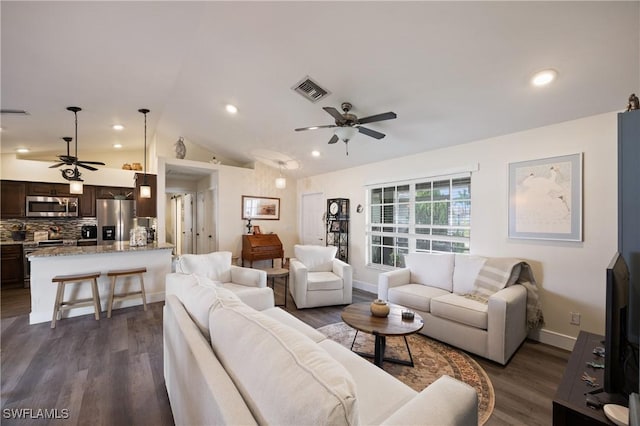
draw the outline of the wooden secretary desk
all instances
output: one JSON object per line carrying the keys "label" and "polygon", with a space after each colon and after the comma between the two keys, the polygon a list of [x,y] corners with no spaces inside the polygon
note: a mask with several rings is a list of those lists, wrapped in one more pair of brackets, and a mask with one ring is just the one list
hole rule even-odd
{"label": "wooden secretary desk", "polygon": [[242,266],[244,266],[245,259],[249,261],[249,267],[252,267],[253,261],[262,260],[267,260],[271,259],[273,264],[273,259],[279,258],[283,260],[284,256],[283,246],[277,234],[244,234],[242,240]]}

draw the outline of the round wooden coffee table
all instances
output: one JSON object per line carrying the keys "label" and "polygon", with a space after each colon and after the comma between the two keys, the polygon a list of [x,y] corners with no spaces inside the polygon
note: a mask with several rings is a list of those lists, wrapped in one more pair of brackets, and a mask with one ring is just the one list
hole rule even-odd
{"label": "round wooden coffee table", "polygon": [[[375,366],[382,367],[383,361],[406,365],[413,366],[413,361],[406,336],[417,332],[422,329],[424,325],[422,317],[415,312],[413,320],[403,320],[401,315],[403,310],[409,310],[402,306],[390,303],[390,312],[388,316],[383,318],[372,316],[369,302],[350,304],[342,312],[341,316],[343,321],[356,330],[356,334],[351,346],[352,349],[359,331],[375,335],[375,343],[374,354],[355,352],[362,356],[373,358]],[[404,337],[405,343],[409,356],[409,361],[405,360],[384,357],[386,342],[386,337],[392,337],[395,336],[400,336]]]}

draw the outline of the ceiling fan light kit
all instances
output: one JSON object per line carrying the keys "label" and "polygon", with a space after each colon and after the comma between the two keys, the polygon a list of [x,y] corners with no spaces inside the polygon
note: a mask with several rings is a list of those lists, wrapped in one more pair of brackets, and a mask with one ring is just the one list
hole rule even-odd
{"label": "ceiling fan light kit", "polygon": [[147,114],[151,110],[144,108],[137,110],[144,115],[144,168],[143,181],[141,187],[140,185],[140,190],[139,194],[140,198],[151,198],[151,188],[147,181],[146,170],[147,148],[146,150],[147,144]]}
{"label": "ceiling fan light kit", "polygon": [[348,142],[354,137],[356,133],[361,133],[379,140],[385,137],[385,134],[379,132],[362,126],[362,124],[372,123],[385,120],[396,119],[397,115],[391,111],[361,118],[350,112],[352,108],[352,104],[348,102],[341,103],[342,114],[334,107],[323,107],[324,110],[334,118],[336,124],[330,125],[313,126],[301,128],[296,128],[295,131],[299,131],[314,130],[322,128],[335,128],[334,134],[328,143],[334,144],[341,140],[347,144],[347,156],[348,154]]}

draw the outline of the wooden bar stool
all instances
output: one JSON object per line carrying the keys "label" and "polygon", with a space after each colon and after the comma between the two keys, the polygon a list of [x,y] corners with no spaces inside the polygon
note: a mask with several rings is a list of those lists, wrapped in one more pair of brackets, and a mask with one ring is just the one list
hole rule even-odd
{"label": "wooden bar stool", "polygon": [[[146,295],[144,287],[143,273],[147,272],[146,266],[141,268],[137,268],[124,270],[115,270],[109,271],[107,275],[111,278],[110,294],[108,303],[107,318],[111,318],[112,309],[114,300],[119,301],[140,297],[141,296],[145,312],[147,310],[146,299]],[[126,277],[128,276],[138,276],[140,284],[140,291],[119,294],[115,294],[115,288],[117,277]]]}
{"label": "wooden bar stool", "polygon": [[[74,307],[87,306],[94,305],[95,317],[98,321],[100,317],[100,302],[96,278],[100,276],[100,272],[91,272],[89,273],[70,275],[62,275],[53,277],[52,282],[58,284],[51,326],[54,329],[59,316],[61,316],[61,310],[70,309]],[[90,282],[92,290],[92,298],[82,299],[71,299],[64,302],[64,290],[66,284],[79,283]]]}

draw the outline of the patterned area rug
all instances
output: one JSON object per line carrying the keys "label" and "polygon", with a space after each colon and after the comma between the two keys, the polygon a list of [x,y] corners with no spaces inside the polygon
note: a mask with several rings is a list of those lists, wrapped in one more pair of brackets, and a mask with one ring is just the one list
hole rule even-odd
{"label": "patterned area rug", "polygon": [[[417,391],[421,391],[441,376],[446,374],[472,386],[477,390],[479,401],[479,425],[484,424],[489,418],[494,409],[495,397],[493,386],[488,376],[479,364],[465,353],[447,345],[433,340],[421,334],[414,334],[407,337],[415,367],[406,366],[385,362],[384,370]],[[319,331],[349,349],[356,331],[344,323],[340,322],[319,328]],[[409,360],[404,341],[401,337],[387,338],[386,357],[390,357]],[[357,351],[372,353],[374,348],[374,338],[370,334],[359,332],[353,349]]]}

